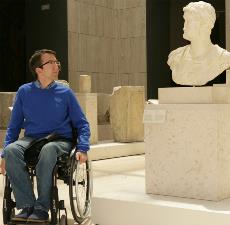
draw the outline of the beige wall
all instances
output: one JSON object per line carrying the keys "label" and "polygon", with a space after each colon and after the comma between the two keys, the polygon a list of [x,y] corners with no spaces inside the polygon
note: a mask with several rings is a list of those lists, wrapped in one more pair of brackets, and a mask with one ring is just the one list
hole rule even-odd
{"label": "beige wall", "polygon": [[87,74],[91,75],[92,81],[92,92],[96,92],[111,93],[114,86],[123,85],[142,85],[146,86],[146,11],[145,4],[146,0],[68,0],[68,36],[69,78],[70,86],[76,91],[78,91],[79,75],[83,74]]}
{"label": "beige wall", "polygon": [[229,0],[225,0],[225,25],[226,41],[226,48],[229,52],[230,50],[230,4]]}

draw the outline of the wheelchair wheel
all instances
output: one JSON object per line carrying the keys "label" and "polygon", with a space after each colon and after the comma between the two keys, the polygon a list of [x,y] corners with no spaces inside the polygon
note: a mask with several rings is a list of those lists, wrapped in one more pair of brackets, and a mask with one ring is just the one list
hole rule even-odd
{"label": "wheelchair wheel", "polygon": [[15,214],[15,209],[16,205],[15,201],[13,199],[13,195],[11,186],[8,178],[6,174],[5,179],[5,184],[3,200],[3,207],[2,211],[3,215],[3,220],[4,224],[8,224],[11,220],[12,216],[13,218]]}
{"label": "wheelchair wheel", "polygon": [[70,204],[73,217],[75,221],[79,224],[80,224],[90,216],[91,196],[91,182],[90,165],[89,161],[85,161],[87,162],[81,164],[73,158],[71,160],[70,175],[69,190],[70,200]]}

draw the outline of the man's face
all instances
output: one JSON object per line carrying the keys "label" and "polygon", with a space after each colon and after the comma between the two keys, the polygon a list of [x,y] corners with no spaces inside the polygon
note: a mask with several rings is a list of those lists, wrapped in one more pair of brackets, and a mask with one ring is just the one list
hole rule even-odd
{"label": "man's face", "polygon": [[60,62],[56,59],[55,55],[47,53],[46,53],[41,56],[41,62],[42,66],[41,67],[41,71],[40,75],[45,79],[47,79],[51,81],[56,80],[58,79],[58,75],[60,70]]}
{"label": "man's face", "polygon": [[184,30],[183,38],[187,40],[191,41],[198,38],[198,33],[200,29],[200,22],[191,12],[185,11],[184,15],[183,17],[185,21],[184,20],[184,25],[183,32]]}

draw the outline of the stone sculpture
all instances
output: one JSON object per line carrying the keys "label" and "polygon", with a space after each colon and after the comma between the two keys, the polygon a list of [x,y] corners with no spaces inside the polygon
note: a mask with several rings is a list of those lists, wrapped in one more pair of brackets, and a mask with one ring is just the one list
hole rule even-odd
{"label": "stone sculpture", "polygon": [[178,48],[170,53],[167,62],[170,67],[172,71],[172,78],[177,84],[186,85],[197,86],[201,86],[212,80],[220,74],[230,66],[230,52],[222,48],[217,45],[212,43],[210,38],[212,27],[213,29],[216,18],[215,10],[211,4],[201,1],[197,2],[190,2],[187,6],[183,8],[184,14],[184,25],[183,32],[184,30],[183,38],[191,42],[190,44],[183,47]]}
{"label": "stone sculpture", "polygon": [[114,87],[112,95],[110,97],[110,121],[113,132],[114,141],[119,142],[125,142],[144,141],[144,137],[143,114],[145,102],[144,87],[142,86],[117,86],[119,87]]}

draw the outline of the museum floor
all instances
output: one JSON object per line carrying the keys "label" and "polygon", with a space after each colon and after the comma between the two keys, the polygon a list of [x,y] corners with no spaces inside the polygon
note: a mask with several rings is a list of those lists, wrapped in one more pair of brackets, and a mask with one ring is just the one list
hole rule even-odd
{"label": "museum floor", "polygon": [[[223,200],[218,202],[173,197],[156,195],[149,195],[145,194],[145,174],[144,170],[145,164],[145,159],[144,155],[137,155],[135,156],[128,156],[94,161],[92,162],[93,176],[93,187],[92,210],[92,220],[86,221],[83,225],[92,225],[96,224],[103,225],[195,225],[230,225],[230,199]],[[68,191],[66,185],[60,183],[59,186],[60,195],[66,200],[68,215],[68,224],[71,225],[75,224],[71,214],[68,202]],[[3,192],[3,178],[1,175],[0,180],[1,185],[0,192],[1,199]],[[0,208],[2,208],[2,201],[0,201]],[[0,214],[0,221],[2,221],[2,214]]]}
{"label": "museum floor", "polygon": [[[93,174],[93,196],[97,196],[102,194],[119,191],[129,184],[126,183],[127,178],[132,174],[132,171],[141,170],[144,174],[144,155],[140,155],[136,156],[133,156],[102,160],[94,161],[92,162]],[[59,186],[59,190],[61,198],[65,200],[66,205],[68,214],[68,224],[73,225],[74,223],[70,209],[68,201],[68,187],[60,181]],[[0,199],[2,199],[3,191],[3,176],[0,176]],[[93,225],[93,221],[86,221],[83,225]],[[0,224],[2,224],[2,213],[0,213]],[[2,209],[2,200],[0,200],[0,209]]]}

